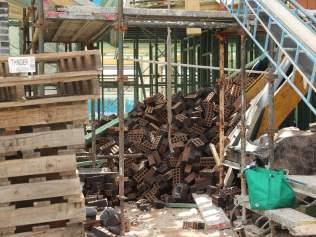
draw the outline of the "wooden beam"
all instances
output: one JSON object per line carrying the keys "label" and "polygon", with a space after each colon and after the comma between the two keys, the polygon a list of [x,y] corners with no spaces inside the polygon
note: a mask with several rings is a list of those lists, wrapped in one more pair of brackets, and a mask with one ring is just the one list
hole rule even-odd
{"label": "wooden beam", "polygon": [[10,152],[30,150],[46,148],[61,147],[65,146],[80,145],[84,144],[84,133],[83,128],[75,128],[69,129],[57,130],[33,133],[17,134],[18,135],[2,136],[0,138],[0,153],[4,154]]}
{"label": "wooden beam", "polygon": [[1,195],[0,203],[6,203],[22,201],[41,199],[59,197],[74,195],[80,196],[81,195],[79,178],[69,179],[53,180],[42,182],[32,183],[12,184],[5,186],[1,186],[0,191],[0,197]]}
{"label": "wooden beam", "polygon": [[[274,121],[274,128],[277,129],[287,117],[291,113],[301,100],[301,99],[288,83],[285,82],[275,93],[274,98],[274,104],[275,102],[274,111],[275,116]],[[261,122],[259,129],[257,133],[257,138],[268,131],[269,117],[269,110],[267,105],[264,110]],[[294,81],[294,83],[303,94],[307,94],[307,88],[304,87],[304,82],[302,76],[297,72]]]}
{"label": "wooden beam", "polygon": [[[200,11],[200,1],[185,0],[185,9],[188,10]],[[203,32],[202,31],[200,28],[188,28],[186,29],[187,35],[191,36],[198,35],[199,35]]]}
{"label": "wooden beam", "polygon": [[78,96],[72,96],[60,97],[50,98],[38,99],[26,100],[22,101],[2,102],[0,104],[0,109],[7,108],[19,107],[28,106],[40,105],[47,104],[61,103],[63,102],[67,103],[67,102],[86,101],[90,99],[96,98],[99,96],[93,95],[82,95]]}
{"label": "wooden beam", "polygon": [[74,219],[80,221],[85,221],[85,209],[79,206],[75,203],[59,203],[57,204],[53,204],[46,206],[41,206],[22,208],[17,209],[13,206],[5,207],[0,207],[0,228],[5,228],[18,226],[29,225],[39,223],[51,222],[63,220],[69,220]]}
{"label": "wooden beam", "polygon": [[[91,24],[91,23],[92,22],[88,21],[84,23],[79,30],[75,33],[71,39],[72,42],[75,42],[81,35],[85,33],[85,31],[87,31]],[[55,36],[53,40],[53,41],[57,41],[55,40],[54,40],[55,38]]]}
{"label": "wooden beam", "polygon": [[7,77],[0,77],[0,87],[5,87],[21,85],[31,85],[46,84],[62,82],[64,83],[67,82],[79,81],[90,80],[97,80],[98,72],[95,70],[91,71],[87,71],[67,72],[63,72],[51,74],[46,74],[29,76]]}
{"label": "wooden beam", "polygon": [[76,170],[76,158],[74,154],[72,155],[45,156],[34,158],[24,159],[22,163],[20,159],[12,160],[1,161],[0,170],[0,179],[4,178],[15,177],[27,176],[32,175],[38,175],[45,174],[58,173],[72,171]]}
{"label": "wooden beam", "polygon": [[225,144],[225,120],[224,116],[225,102],[225,73],[224,69],[225,65],[224,66],[225,46],[225,38],[220,35],[216,36],[220,39],[220,69],[219,90],[219,157],[220,161],[219,174],[219,183],[220,187],[223,187],[224,183],[225,174],[224,173],[224,166],[223,166],[225,151],[224,152]]}
{"label": "wooden beam", "polygon": [[65,27],[67,23],[66,21],[62,21],[60,25],[58,25],[58,27],[54,35],[53,36],[52,42],[53,40],[53,42],[57,41],[58,37],[64,33],[64,25]]}
{"label": "wooden beam", "polygon": [[17,107],[12,109],[4,109],[0,110],[0,128],[5,128],[26,126],[43,125],[76,121],[86,121],[88,114],[88,106],[86,101],[80,101],[78,102],[74,102],[71,104],[62,103],[54,104],[49,104],[44,106],[30,107],[23,107],[23,109]]}
{"label": "wooden beam", "polygon": [[210,149],[212,153],[214,159],[217,166],[220,166],[221,165],[221,161],[217,152],[216,148],[214,144],[210,143],[209,146]]}
{"label": "wooden beam", "polygon": [[280,224],[284,228],[288,229],[290,233],[295,236],[316,236],[316,218],[308,215],[297,210],[290,208],[285,208],[269,210],[264,211],[252,209],[250,208],[249,197],[244,198],[239,195],[235,196],[236,201],[250,210],[261,215],[264,215],[272,221]]}
{"label": "wooden beam", "polygon": [[[93,56],[93,54],[96,58],[95,67],[97,69],[101,68],[101,58],[99,50],[89,50],[85,51],[80,51],[51,53],[29,54],[31,55],[21,55],[21,57],[25,56],[26,57],[34,56],[37,63],[38,62],[48,62],[46,63],[52,62],[56,62],[61,59],[69,58],[73,58],[87,56]],[[9,56],[0,56],[0,62],[7,62]]]}

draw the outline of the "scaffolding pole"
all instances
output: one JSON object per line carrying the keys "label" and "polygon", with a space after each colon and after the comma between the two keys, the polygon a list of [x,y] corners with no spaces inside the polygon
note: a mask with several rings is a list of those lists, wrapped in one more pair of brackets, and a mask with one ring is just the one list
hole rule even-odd
{"label": "scaffolding pole", "polygon": [[[101,78],[101,82],[103,86],[104,80],[104,67],[103,69],[104,65],[104,43],[105,42],[101,41],[101,58],[102,56],[101,61],[102,67]],[[105,112],[104,109],[104,104],[105,100],[104,95],[104,88],[102,87],[101,95],[101,99],[102,109],[101,108],[102,113],[102,117],[103,117]]]}
{"label": "scaffolding pole", "polygon": [[125,151],[124,144],[124,102],[124,79],[125,81],[124,72],[124,54],[123,50],[124,44],[124,31],[123,6],[123,0],[118,0],[118,14],[117,29],[118,51],[118,78],[117,76],[118,84],[118,104],[119,126],[119,194],[120,206],[121,228],[121,236],[124,236],[125,232],[124,206],[124,149]]}
{"label": "scaffolding pole", "polygon": [[[178,67],[191,68],[204,69],[218,71],[222,69],[220,67],[212,66],[199,65],[191,64],[186,64],[180,63],[172,62],[170,63],[172,67]],[[124,60],[126,61],[130,61],[144,63],[148,63],[158,65],[168,65],[168,62],[159,61],[155,60],[144,60],[135,58],[131,58],[125,57]],[[266,71],[253,70],[249,69],[244,71],[247,73],[256,74],[266,74],[270,73]],[[224,67],[224,71],[229,72],[239,73],[241,70],[242,69],[230,68]]]}
{"label": "scaffolding pole", "polygon": [[[246,66],[246,39],[245,34],[241,34],[241,53],[240,57],[241,71],[241,127],[240,131],[241,135],[241,167],[240,171],[241,185],[241,193],[244,198],[246,195],[246,188],[245,179],[243,175],[244,170],[245,166],[246,154],[246,102],[245,89],[246,74],[245,70]],[[242,209],[242,223],[246,225],[246,208],[243,204]]]}
{"label": "scaffolding pole", "polygon": [[[43,0],[38,0],[38,40],[38,53],[44,53],[44,7]],[[40,96],[44,95],[44,87],[45,86],[41,85],[36,89],[38,90],[37,92]],[[44,64],[45,63],[41,62],[39,64],[39,74],[44,74]],[[33,53],[35,53],[34,51]]]}
{"label": "scaffolding pole", "polygon": [[[268,82],[268,98],[269,118],[268,124],[269,128],[268,131],[269,143],[269,166],[270,168],[273,164],[274,160],[274,132],[275,134],[274,125],[274,73],[273,66],[271,63],[271,67],[269,71]],[[274,50],[273,41],[271,40],[269,46],[270,44],[269,48],[270,54],[273,55]]]}
{"label": "scaffolding pole", "polygon": [[[166,77],[167,83],[167,107],[168,127],[168,138],[169,146],[171,154],[173,154],[173,148],[171,140],[172,132],[172,67],[171,63],[172,57],[171,59],[172,50],[171,31],[170,27],[168,27],[167,44],[167,79]],[[170,9],[170,0],[168,0],[168,9]]]}

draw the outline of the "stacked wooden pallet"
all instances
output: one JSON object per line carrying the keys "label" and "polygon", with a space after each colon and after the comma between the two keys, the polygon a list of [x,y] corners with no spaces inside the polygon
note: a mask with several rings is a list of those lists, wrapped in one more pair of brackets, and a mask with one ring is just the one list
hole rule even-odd
{"label": "stacked wooden pallet", "polygon": [[9,53],[9,32],[8,13],[8,1],[6,0],[0,0],[0,55],[8,55]]}
{"label": "stacked wooden pallet", "polygon": [[84,202],[80,187],[80,182],[76,172],[76,164],[75,151],[84,146],[84,132],[83,125],[87,117],[87,100],[96,96],[98,86],[96,78],[100,64],[100,56],[98,51],[88,51],[84,52],[58,53],[34,55],[36,63],[45,63],[45,67],[51,67],[51,74],[31,76],[19,74],[15,75],[9,73],[8,58],[0,57],[0,236],[21,237],[33,236],[50,237],[78,237],[83,235],[83,222],[85,218]]}

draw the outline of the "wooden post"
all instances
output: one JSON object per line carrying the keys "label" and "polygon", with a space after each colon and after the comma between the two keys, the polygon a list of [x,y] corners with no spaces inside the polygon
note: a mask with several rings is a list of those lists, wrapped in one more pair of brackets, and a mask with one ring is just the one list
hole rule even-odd
{"label": "wooden post", "polygon": [[220,159],[219,176],[219,186],[222,187],[224,186],[224,178],[225,178],[223,162],[224,161],[224,157],[225,137],[224,130],[225,126],[224,121],[224,108],[225,98],[224,100],[225,92],[225,73],[224,69],[225,55],[225,41],[223,36],[218,36],[218,37],[220,41],[220,69],[219,90],[219,107],[220,105],[219,112],[219,155]]}

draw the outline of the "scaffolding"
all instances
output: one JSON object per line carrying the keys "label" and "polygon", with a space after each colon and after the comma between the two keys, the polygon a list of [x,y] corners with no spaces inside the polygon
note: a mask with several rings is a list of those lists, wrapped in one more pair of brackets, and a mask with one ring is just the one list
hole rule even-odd
{"label": "scaffolding", "polygon": [[[224,149],[225,145],[224,128],[224,87],[229,73],[240,72],[242,80],[241,89],[242,106],[241,133],[242,142],[241,157],[241,171],[243,171],[245,159],[246,134],[245,116],[246,107],[244,81],[247,72],[252,73],[264,73],[262,71],[246,70],[246,64],[259,57],[261,53],[258,46],[266,43],[265,38],[260,36],[261,27],[257,29],[258,33],[256,45],[251,41],[246,41],[246,36],[237,26],[234,18],[227,11],[212,11],[208,12],[166,9],[123,8],[123,0],[118,1],[118,8],[108,8],[85,6],[64,6],[51,9],[43,4],[43,0],[37,2],[33,1],[31,6],[23,11],[23,53],[44,52],[44,42],[64,43],[67,50],[72,50],[72,44],[79,44],[81,48],[90,48],[96,46],[101,50],[103,67],[104,42],[110,36],[109,40],[114,42],[117,49],[117,71],[116,80],[107,81],[103,68],[98,78],[101,86],[101,99],[92,102],[92,153],[94,154],[92,163],[95,168],[96,161],[96,153],[95,108],[98,113],[97,119],[100,120],[104,114],[105,97],[104,88],[117,88],[118,107],[119,139],[119,198],[121,202],[121,208],[122,220],[124,220],[124,149],[124,91],[126,87],[133,87],[135,104],[142,99],[159,92],[167,93],[170,109],[171,103],[171,94],[181,91],[184,95],[195,92],[198,88],[220,86],[220,112],[219,125],[220,140],[219,144],[220,174],[219,185],[224,186]],[[202,28],[202,34],[189,37],[184,30],[189,27]],[[133,46],[133,58],[124,58],[124,46],[127,42]],[[132,60],[133,70],[133,75],[124,75],[124,61]],[[140,53],[140,44],[148,49],[148,59],[142,59]],[[273,80],[270,80],[270,98],[273,99]],[[270,138],[273,131],[273,120],[270,124]],[[273,101],[270,99],[270,110],[273,111]],[[242,188],[243,195],[245,195],[245,188],[243,183]],[[245,209],[243,209],[243,221],[245,218]],[[147,64],[147,68],[142,68],[142,64]],[[271,72],[270,77],[275,76]]]}

